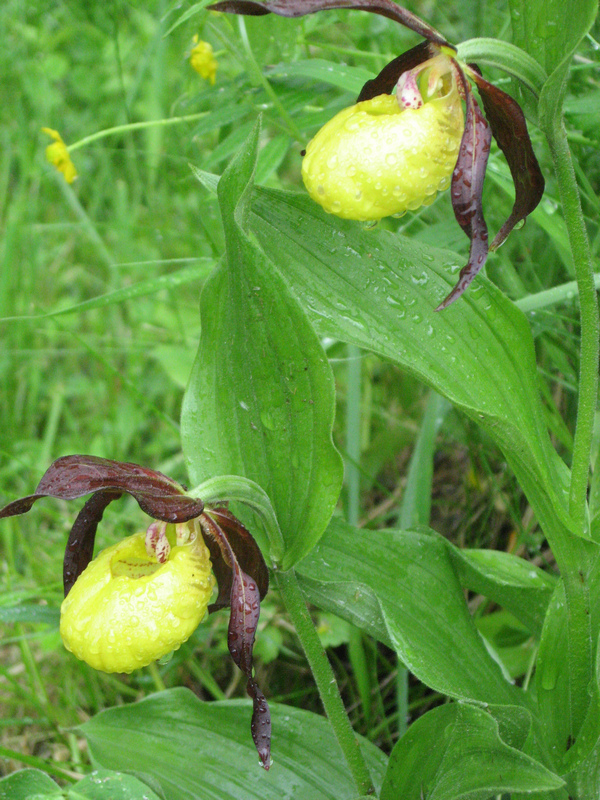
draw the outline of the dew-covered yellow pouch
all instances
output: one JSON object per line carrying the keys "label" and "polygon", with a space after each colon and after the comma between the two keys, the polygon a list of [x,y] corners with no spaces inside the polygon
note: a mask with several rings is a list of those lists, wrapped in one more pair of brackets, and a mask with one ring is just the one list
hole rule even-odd
{"label": "dew-covered yellow pouch", "polygon": [[[380,95],[342,110],[321,129],[308,145],[302,167],[302,176],[310,196],[328,212],[343,218],[366,221],[403,213],[433,202],[438,192],[449,187],[464,127],[463,111],[456,83],[451,77],[439,78],[439,66],[434,64],[435,78],[440,88],[424,101],[419,97],[420,108],[401,107],[401,102],[395,95]],[[446,69],[447,60],[440,56],[441,70]]]}
{"label": "dew-covered yellow pouch", "polygon": [[161,563],[146,551],[145,533],[138,533],[103,551],[91,562],[77,580],[62,604],[60,630],[65,647],[94,668],[106,672],[130,672],[170,653],[188,639],[205,615],[215,583],[212,573],[208,550],[201,537],[181,546],[172,546],[165,562]]}

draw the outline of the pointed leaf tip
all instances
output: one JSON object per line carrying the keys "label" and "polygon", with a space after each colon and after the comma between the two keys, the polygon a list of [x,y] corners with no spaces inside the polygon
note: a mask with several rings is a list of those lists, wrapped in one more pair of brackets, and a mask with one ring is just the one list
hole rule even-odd
{"label": "pointed leaf tip", "polygon": [[[271,721],[267,700],[253,677],[253,663],[252,658],[255,636],[260,614],[261,589],[257,580],[242,569],[229,537],[233,528],[231,518],[236,521],[251,539],[250,535],[234,516],[219,509],[220,519],[226,514],[227,531],[221,528],[214,510],[206,511],[199,519],[206,543],[209,547],[214,570],[215,564],[213,557],[216,542],[221,553],[221,564],[215,571],[219,585],[219,596],[217,601],[209,610],[214,610],[229,604],[231,609],[228,630],[228,648],[234,662],[247,677],[247,692],[253,701],[253,713],[251,725],[251,733],[263,767],[268,770],[270,766]],[[229,590],[229,599],[223,596]]]}

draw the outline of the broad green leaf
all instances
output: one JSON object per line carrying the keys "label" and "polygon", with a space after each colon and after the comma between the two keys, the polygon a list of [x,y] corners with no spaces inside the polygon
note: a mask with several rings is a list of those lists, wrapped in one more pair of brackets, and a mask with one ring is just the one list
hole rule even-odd
{"label": "broad green leaf", "polygon": [[[385,629],[386,637],[404,664],[423,682],[437,691],[453,697],[490,703],[515,704],[526,702],[520,692],[505,680],[497,663],[492,659],[476,629],[466,605],[464,595],[450,562],[444,540],[435,534],[404,531],[369,531],[355,528],[335,517],[318,545],[296,568],[308,599],[358,625],[365,614],[365,593],[369,596],[371,614],[378,608],[376,627]],[[317,596],[312,592],[315,584],[322,589]],[[374,633],[374,626],[368,625],[367,632]]]}
{"label": "broad green leaf", "polygon": [[[137,772],[150,774],[158,780],[168,800],[296,800],[355,800],[356,790],[328,721],[312,713],[274,703],[270,703],[273,728],[273,763],[269,773],[260,767],[248,729],[252,705],[247,701],[202,702],[187,689],[179,688],[155,694],[138,703],[111,709],[100,713],[82,726],[94,763],[115,770],[129,769],[133,763]],[[361,746],[377,788],[381,785],[387,759],[374,745],[361,740]]]}
{"label": "broad green leaf", "polygon": [[492,284],[480,275],[463,298],[445,311],[436,314],[435,307],[448,293],[463,262],[457,255],[382,231],[367,231],[358,224],[327,215],[306,196],[258,188],[252,210],[251,225],[265,252],[272,257],[291,291],[298,297],[321,334],[350,342],[393,361],[423,380],[486,429],[504,452],[529,499],[547,536],[571,524],[567,509],[568,471],[551,445],[539,393],[533,341],[526,317]]}
{"label": "broad green leaf", "polygon": [[59,800],[64,796],[58,784],[42,771],[35,769],[25,769],[14,773],[0,780],[0,800]]}
{"label": "broad green leaf", "polygon": [[569,785],[574,789],[573,794],[577,797],[593,796],[593,792],[600,784],[600,699],[597,685],[594,689],[593,697],[586,718],[575,743],[568,752],[563,763],[564,770],[568,775]]}
{"label": "broad green leaf", "polygon": [[[144,783],[133,775],[116,772],[104,769],[100,769],[87,776],[70,789],[67,795],[67,800],[161,800],[160,796],[153,791]],[[136,765],[130,763],[129,768]]]}
{"label": "broad green leaf", "polygon": [[201,301],[202,333],[197,357],[183,403],[182,420],[182,443],[191,479],[196,484],[217,475],[238,475],[256,482],[269,494],[285,543],[283,552],[278,541],[271,541],[271,557],[287,570],[308,552],[325,530],[341,490],[342,460],[332,444],[331,434],[334,412],[334,380],[323,349],[303,310],[288,290],[277,270],[246,232],[258,134],[257,128],[219,181],[218,192],[227,244],[226,259],[204,286]]}
{"label": "broad green leaf", "polygon": [[460,549],[447,542],[451,558],[462,586],[483,595],[509,611],[539,637],[550,600],[556,584],[555,578],[525,560],[507,553],[492,550]]}
{"label": "broad green leaf", "polygon": [[505,673],[511,681],[515,681],[526,675],[532,669],[537,653],[537,645],[530,631],[514,616],[504,609],[499,609],[475,617],[475,623],[479,632],[484,638],[489,649],[493,651],[494,656],[501,664]]}
{"label": "broad green leaf", "polygon": [[547,770],[543,765],[506,743],[500,736],[498,723],[489,713],[476,707],[460,704],[450,704],[432,710],[416,721],[392,751],[388,769],[380,797],[383,800],[420,800],[425,797],[429,800],[487,800],[493,794],[516,792],[536,793],[560,788],[564,783],[560,777]]}
{"label": "broad green leaf", "polygon": [[523,0],[509,0],[514,43],[527,52],[541,64],[549,76],[571,55],[591,26],[597,14],[598,0]]}
{"label": "broad green leaf", "polygon": [[541,127],[546,129],[557,121],[561,113],[569,67],[572,57],[582,38],[588,32],[596,17],[598,10],[598,0],[524,0],[510,0],[513,35],[513,42],[534,57],[545,69],[549,76],[541,91],[539,105],[539,120]]}

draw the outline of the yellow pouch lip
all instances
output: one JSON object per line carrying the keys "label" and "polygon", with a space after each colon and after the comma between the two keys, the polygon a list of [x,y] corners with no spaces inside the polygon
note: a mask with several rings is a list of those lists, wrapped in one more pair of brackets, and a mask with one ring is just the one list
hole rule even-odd
{"label": "yellow pouch lip", "polygon": [[455,164],[464,126],[462,107],[457,89],[455,85],[442,97],[432,99],[418,108],[401,108],[393,95],[381,95],[354,105],[340,112],[318,132],[308,145],[302,167],[303,180],[311,198],[328,212],[347,219],[370,221],[393,215],[398,215],[432,202],[438,192],[448,187]]}
{"label": "yellow pouch lip", "polygon": [[[88,565],[63,602],[61,609],[61,635],[66,648],[95,668],[107,672],[130,672],[170,653],[187,640],[205,615],[216,582],[212,574],[208,551],[202,539],[183,545],[173,547],[167,560],[161,564],[148,557],[145,550],[145,533],[139,533],[106,549]],[[126,563],[129,558],[148,564],[152,571],[139,577],[112,572],[114,565]]]}

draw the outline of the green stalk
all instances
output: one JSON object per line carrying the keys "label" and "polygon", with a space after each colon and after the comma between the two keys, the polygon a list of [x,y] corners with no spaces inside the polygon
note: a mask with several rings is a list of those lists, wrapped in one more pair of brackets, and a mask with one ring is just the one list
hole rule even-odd
{"label": "green stalk", "polygon": [[35,768],[62,779],[72,782],[82,779],[85,775],[57,767],[51,762],[32,755],[24,754],[6,747],[0,746],[0,758],[5,759],[10,759],[25,764],[30,767]]}
{"label": "green stalk", "polygon": [[600,323],[594,278],[593,263],[566,131],[561,119],[546,131],[555,169],[575,270],[576,279],[579,290],[581,337],[578,407],[572,460],[569,505],[570,513],[581,533],[585,534],[587,510],[587,493],[594,421],[598,389],[598,368],[600,353]]}
{"label": "green stalk", "polygon": [[71,153],[95,141],[118,134],[135,130],[141,130],[156,127],[164,127],[194,121],[205,117],[209,112],[205,111],[179,117],[175,117],[144,121],[133,123],[124,124],[102,130],[83,138],[72,144],[67,146],[68,153]]}
{"label": "green stalk", "polygon": [[275,573],[279,590],[307,658],[319,692],[322,703],[356,785],[359,795],[369,795],[375,792],[368,769],[354,732],[347,717],[331,665],[323,648],[311,619],[294,570]]}

